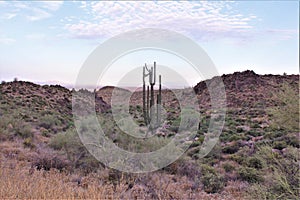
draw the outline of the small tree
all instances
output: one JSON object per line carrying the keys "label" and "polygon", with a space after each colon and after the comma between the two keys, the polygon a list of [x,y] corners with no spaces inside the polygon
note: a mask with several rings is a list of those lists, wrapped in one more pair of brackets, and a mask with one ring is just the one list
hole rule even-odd
{"label": "small tree", "polygon": [[269,113],[272,117],[272,121],[271,125],[275,127],[285,129],[289,131],[295,131],[295,132],[299,131],[299,93],[294,90],[288,83],[284,83],[281,87],[279,92],[274,94],[274,100],[278,102],[278,106],[269,110]]}

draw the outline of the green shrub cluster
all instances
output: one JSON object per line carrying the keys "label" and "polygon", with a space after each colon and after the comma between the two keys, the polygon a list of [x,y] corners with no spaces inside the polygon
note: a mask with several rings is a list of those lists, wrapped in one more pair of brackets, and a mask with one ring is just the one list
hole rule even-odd
{"label": "green shrub cluster", "polygon": [[73,168],[79,168],[86,172],[91,172],[97,170],[98,168],[101,164],[90,154],[82,143],[75,129],[69,129],[65,132],[63,132],[59,133],[52,138],[49,144],[49,146],[56,150],[62,150],[65,154],[68,159],[72,164]]}
{"label": "green shrub cluster", "polygon": [[238,174],[240,179],[244,181],[246,181],[250,183],[258,183],[263,181],[264,180],[262,175],[254,168],[248,167],[242,167],[238,169]]}
{"label": "green shrub cluster", "polygon": [[272,124],[271,125],[275,128],[279,128],[290,131],[295,132],[299,132],[299,93],[298,88],[296,89],[292,88],[288,83],[284,83],[278,92],[273,94],[274,98],[274,100],[278,102],[278,106],[271,109],[269,109],[269,116],[270,114],[272,120]]}
{"label": "green shrub cluster", "polygon": [[221,191],[224,187],[225,186],[224,177],[217,173],[214,168],[208,165],[204,164],[201,167],[201,183],[202,181],[204,191],[208,193],[216,193]]}
{"label": "green shrub cluster", "polygon": [[223,164],[222,167],[224,168],[225,172],[228,172],[226,173],[231,172],[236,168],[233,166],[233,165],[227,162]]}
{"label": "green shrub cluster", "polygon": [[233,154],[239,151],[239,147],[240,148],[238,143],[236,142],[232,145],[228,145],[222,148],[222,152],[228,154]]}
{"label": "green shrub cluster", "polygon": [[262,184],[254,184],[249,188],[248,193],[251,198],[257,198],[258,196],[262,196],[259,198],[270,199],[298,199],[300,190],[299,183],[300,183],[299,170],[299,149],[292,147],[287,147],[286,151],[282,154],[279,154],[272,152],[272,147],[267,145],[260,147],[256,155],[262,160],[266,161],[266,163],[264,171],[268,172],[268,174],[265,178],[265,182]]}
{"label": "green shrub cluster", "polygon": [[59,119],[58,120],[58,116],[47,114],[45,115],[40,117],[39,122],[40,127],[42,127],[49,130],[54,130],[54,127],[57,126],[61,125],[61,123]]}
{"label": "green shrub cluster", "polygon": [[29,138],[33,137],[33,133],[32,128],[29,124],[25,123],[22,119],[18,118],[16,118],[12,115],[10,116],[6,115],[2,117],[1,116],[0,125],[0,140],[11,140],[16,136],[26,139],[24,138]]}
{"label": "green shrub cluster", "polygon": [[246,161],[246,165],[251,168],[259,169],[263,169],[264,165],[264,161],[260,158],[256,157],[248,157]]}

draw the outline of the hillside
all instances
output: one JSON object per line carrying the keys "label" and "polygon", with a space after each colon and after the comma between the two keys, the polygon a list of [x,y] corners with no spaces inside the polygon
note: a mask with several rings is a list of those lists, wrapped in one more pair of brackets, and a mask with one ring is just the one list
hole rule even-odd
{"label": "hillside", "polygon": [[[210,154],[203,159],[198,159],[197,154],[208,130],[211,115],[209,94],[207,87],[214,79],[200,82],[193,88],[199,101],[199,111],[201,115],[201,121],[196,137],[188,151],[176,162],[156,172],[145,174],[127,174],[110,169],[104,166],[92,157],[81,143],[75,130],[72,113],[72,91],[60,86],[42,86],[29,82],[19,81],[0,83],[0,198],[114,198],[188,199],[234,199],[259,198],[252,195],[264,195],[264,198],[276,198],[281,195],[293,199],[298,192],[299,173],[299,128],[287,128],[274,123],[275,117],[271,111],[279,106],[284,108],[290,105],[281,103],[282,85],[286,84],[295,96],[299,106],[299,75],[259,75],[250,70],[221,76],[225,86],[227,106],[227,111],[225,125],[219,142]],[[96,91],[95,96],[97,116],[107,135],[117,146],[138,152],[148,151],[159,148],[159,144],[164,144],[177,133],[180,122],[179,114],[180,110],[178,102],[172,90],[162,90],[162,102],[166,112],[166,126],[145,146],[141,141],[130,138],[117,127],[112,118],[110,100],[114,87],[108,86]],[[138,90],[132,93],[130,104],[130,113],[139,126],[144,126],[142,116],[142,92]],[[94,94],[86,90],[81,90],[77,93]],[[125,93],[131,91],[117,88]],[[285,184],[281,184],[283,179]]]}
{"label": "hillside", "polygon": [[[226,94],[227,107],[232,108],[250,108],[259,107],[264,108],[273,106],[277,103],[272,99],[272,94],[278,90],[280,85],[285,82],[289,83],[296,91],[299,86],[299,75],[259,75],[252,71],[248,70],[243,72],[236,72],[232,74],[222,75],[221,77],[224,83]],[[213,78],[207,81],[203,81],[199,83],[194,87],[195,91],[200,97],[200,105],[204,108],[209,108],[209,94],[206,85],[213,81]]]}

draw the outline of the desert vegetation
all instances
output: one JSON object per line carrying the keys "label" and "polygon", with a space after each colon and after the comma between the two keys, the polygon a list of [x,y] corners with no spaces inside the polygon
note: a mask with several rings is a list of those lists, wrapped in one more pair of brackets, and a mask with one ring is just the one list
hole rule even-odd
{"label": "desert vegetation", "polygon": [[[210,108],[209,95],[205,82],[201,82],[194,87],[199,103],[199,112],[201,119],[197,133],[188,150],[175,162],[158,171],[144,174],[130,174],[108,168],[93,157],[82,143],[75,129],[72,113],[72,92],[60,86],[40,86],[29,82],[17,81],[0,83],[0,198],[37,199],[155,199],[298,199],[299,193],[299,76],[256,75],[252,70],[222,76],[227,96],[227,110],[224,128],[217,144],[205,158],[199,158],[198,153],[208,129],[212,111]],[[166,112],[164,128],[147,142],[130,137],[117,127],[113,119],[110,104],[111,87],[107,87],[93,92],[85,90],[78,91],[96,96],[96,111],[99,123],[108,138],[120,147],[135,152],[149,152],[164,146],[178,131],[181,120],[179,114],[181,110],[173,93],[169,90],[162,90],[162,103]],[[130,114],[136,123],[143,127],[142,105],[141,92],[136,91],[131,98]]]}

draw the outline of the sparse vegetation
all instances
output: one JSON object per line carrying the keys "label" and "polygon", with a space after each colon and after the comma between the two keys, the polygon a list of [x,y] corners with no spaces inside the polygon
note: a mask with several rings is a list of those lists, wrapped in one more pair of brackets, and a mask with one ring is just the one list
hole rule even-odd
{"label": "sparse vegetation", "polygon": [[[185,154],[175,162],[158,171],[145,174],[129,174],[109,169],[98,161],[90,154],[82,143],[75,129],[72,117],[71,91],[59,86],[41,86],[22,81],[4,82],[0,85],[0,198],[72,199],[92,199],[96,198],[121,199],[298,199],[299,189],[299,98],[295,89],[300,78],[288,75],[284,77],[261,77],[248,71],[230,76],[225,75],[223,79],[226,86],[228,110],[223,131],[217,144],[207,156],[200,159],[198,154],[207,134],[210,124],[211,110],[205,84],[199,83],[195,88],[199,101],[201,119],[196,136],[188,141],[191,145]],[[96,111],[99,123],[103,129],[106,136],[122,149],[135,152],[149,152],[159,149],[169,142],[179,132],[180,123],[184,124],[183,131],[188,130],[193,121],[185,121],[184,116],[196,113],[181,109],[173,93],[167,90],[163,92],[163,103],[166,114],[166,121],[156,135],[149,135],[149,139],[145,140],[133,137],[123,132],[114,122],[111,109],[103,100],[110,102],[109,92],[114,88],[110,87],[99,91],[94,91],[97,101]],[[141,92],[137,91],[133,95],[129,112],[134,121],[139,127],[143,128]],[[80,127],[86,131],[96,128],[87,120],[85,126]],[[238,79],[240,85],[231,84],[233,79]],[[91,93],[87,90],[80,90],[87,94]],[[138,132],[134,134],[144,134],[144,132]],[[261,83],[258,87],[255,82]]]}

